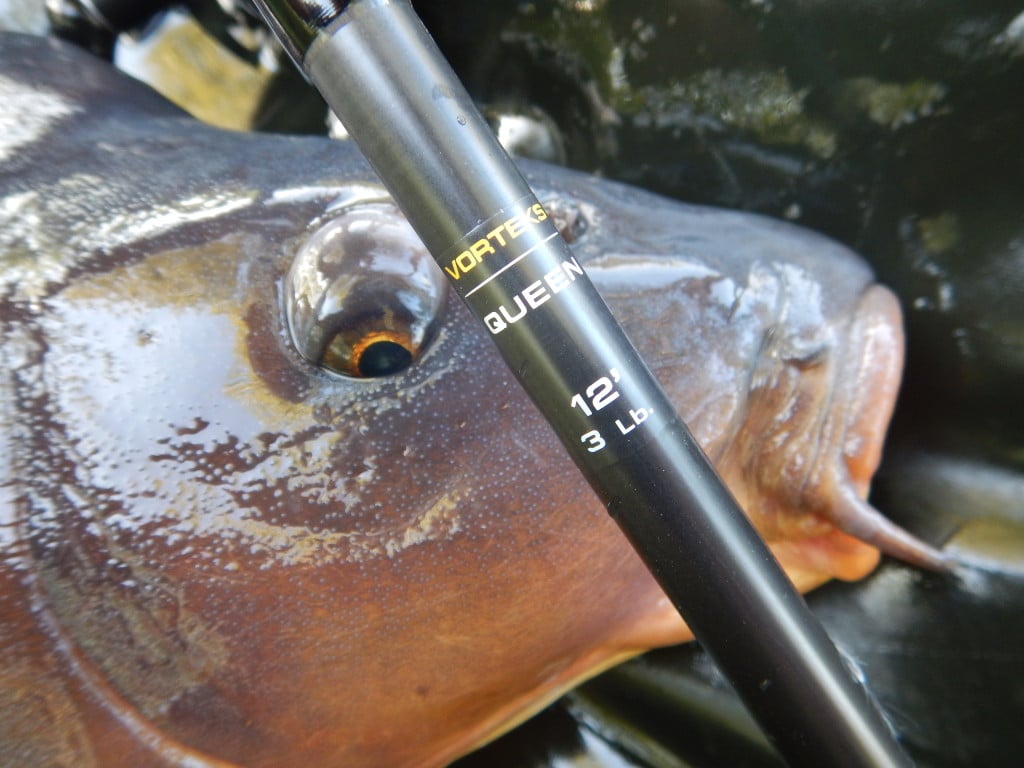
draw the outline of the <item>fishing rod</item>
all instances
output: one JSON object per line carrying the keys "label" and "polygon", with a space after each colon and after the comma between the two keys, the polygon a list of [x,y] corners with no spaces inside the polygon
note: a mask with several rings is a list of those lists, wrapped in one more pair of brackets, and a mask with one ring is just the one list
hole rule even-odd
{"label": "fishing rod", "polygon": [[911,764],[866,689],[855,678],[722,481],[633,346],[629,342],[548,215],[488,127],[407,0],[256,0],[256,5],[293,60],[336,113],[459,294],[486,329],[508,366],[558,435],[575,462],[703,646],[710,653],[782,756],[793,766],[876,768]]}

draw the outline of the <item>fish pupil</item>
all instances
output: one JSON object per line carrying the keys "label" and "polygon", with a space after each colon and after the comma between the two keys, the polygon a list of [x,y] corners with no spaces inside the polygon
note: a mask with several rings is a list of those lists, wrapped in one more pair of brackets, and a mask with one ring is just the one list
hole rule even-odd
{"label": "fish pupil", "polygon": [[373,342],[365,348],[359,358],[357,366],[360,375],[366,377],[378,377],[397,373],[407,368],[412,362],[412,355],[410,351],[400,344],[391,340],[382,339]]}

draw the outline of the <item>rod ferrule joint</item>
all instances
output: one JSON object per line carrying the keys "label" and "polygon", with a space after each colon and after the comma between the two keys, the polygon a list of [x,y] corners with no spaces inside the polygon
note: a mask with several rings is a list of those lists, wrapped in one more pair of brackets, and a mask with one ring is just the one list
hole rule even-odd
{"label": "rod ferrule joint", "polygon": [[256,6],[300,71],[307,72],[304,64],[305,56],[316,37],[327,30],[344,12],[352,0],[253,0]]}

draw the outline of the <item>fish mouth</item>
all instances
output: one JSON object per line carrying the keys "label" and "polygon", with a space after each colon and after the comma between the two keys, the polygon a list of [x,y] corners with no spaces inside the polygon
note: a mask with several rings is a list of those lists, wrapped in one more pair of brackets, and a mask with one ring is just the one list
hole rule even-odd
{"label": "fish mouth", "polygon": [[851,322],[849,341],[859,348],[859,354],[850,356],[850,364],[841,369],[836,386],[848,388],[845,406],[845,425],[842,431],[841,462],[835,463],[845,468],[845,480],[836,484],[836,495],[828,516],[838,529],[894,558],[931,570],[946,571],[952,567],[953,561],[949,556],[901,528],[866,501],[871,480],[881,461],[884,435],[893,413],[900,385],[904,347],[902,313],[896,297],[886,288],[875,284],[865,292]]}
{"label": "fish mouth", "polygon": [[882,553],[931,570],[947,570],[951,566],[947,556],[899,527],[866,501],[871,480],[880,463],[885,434],[895,406],[901,378],[904,347],[902,316],[898,301],[888,289],[874,284],[864,291],[844,327],[814,355],[801,360],[774,360],[766,353],[762,379],[770,382],[752,389],[741,429],[719,462],[724,477],[796,586],[805,591],[834,578],[855,581],[874,570]]}

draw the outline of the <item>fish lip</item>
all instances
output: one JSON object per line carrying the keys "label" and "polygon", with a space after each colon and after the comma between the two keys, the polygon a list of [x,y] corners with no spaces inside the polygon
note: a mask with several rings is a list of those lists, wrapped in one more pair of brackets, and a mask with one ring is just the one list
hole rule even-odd
{"label": "fish lip", "polygon": [[885,434],[894,412],[902,378],[905,343],[902,311],[897,298],[888,288],[874,283],[865,290],[852,316],[847,338],[856,348],[847,358],[848,362],[837,371],[835,386],[846,388],[845,419],[841,434],[841,455],[850,481],[860,498],[866,498],[873,477],[881,461]]}
{"label": "fish lip", "polygon": [[849,338],[859,349],[837,373],[837,387],[850,380],[840,447],[845,476],[835,478],[834,496],[829,516],[839,529],[888,555],[929,570],[948,571],[955,566],[954,559],[900,527],[866,501],[871,481],[881,461],[885,435],[895,409],[901,381],[905,348],[902,311],[894,293],[876,283],[865,291],[854,313],[849,330]]}
{"label": "fish lip", "polygon": [[[832,332],[828,350],[805,360],[787,357],[773,386],[762,389],[747,411],[747,436],[729,447],[725,465],[763,534],[792,577],[808,588],[833,577],[853,581],[874,569],[881,552],[932,570],[946,570],[946,556],[893,523],[866,501],[871,479],[880,462],[885,434],[895,407],[901,377],[904,346],[902,315],[896,296],[882,286],[870,285],[838,315],[847,320]],[[772,422],[758,416],[765,411],[790,414],[784,421]],[[794,450],[795,441],[803,444],[804,451]]]}

